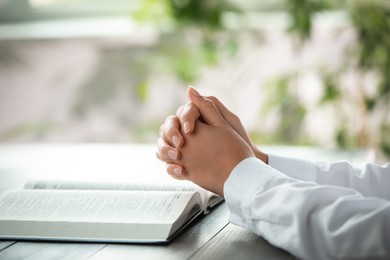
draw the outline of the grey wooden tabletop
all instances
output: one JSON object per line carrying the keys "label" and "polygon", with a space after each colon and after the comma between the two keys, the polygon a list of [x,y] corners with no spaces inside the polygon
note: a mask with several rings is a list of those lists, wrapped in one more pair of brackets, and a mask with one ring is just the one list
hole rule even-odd
{"label": "grey wooden tabletop", "polygon": [[274,247],[262,238],[244,229],[228,223],[228,210],[226,204],[222,204],[208,215],[199,220],[173,240],[171,243],[163,245],[150,245],[116,244],[47,242],[5,241],[0,241],[0,259],[264,259],[293,259],[293,257],[280,249]]}
{"label": "grey wooden tabletop", "polygon": [[[292,255],[271,245],[262,238],[242,228],[236,226],[228,222],[229,212],[227,206],[223,203],[184,231],[169,244],[161,245],[146,245],[124,244],[48,242],[38,241],[0,241],[0,259],[264,259],[295,259]],[[104,180],[108,178],[122,180],[135,175],[150,177],[149,173],[155,171],[165,174],[164,166],[155,157],[155,145],[138,145],[128,144],[122,145],[100,144],[40,144],[18,145],[0,145],[0,192],[12,188],[23,188],[24,183],[31,178],[59,178]],[[368,151],[338,152],[314,148],[284,147],[268,147],[268,152],[286,155],[300,155],[313,159],[318,158],[331,160],[345,158],[353,161],[370,160]]]}

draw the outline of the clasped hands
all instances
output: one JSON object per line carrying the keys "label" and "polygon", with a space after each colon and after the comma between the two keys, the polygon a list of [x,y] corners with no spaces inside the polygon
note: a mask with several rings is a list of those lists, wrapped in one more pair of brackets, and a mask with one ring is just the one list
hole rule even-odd
{"label": "clasped hands", "polygon": [[163,124],[160,128],[160,136],[157,142],[157,157],[162,161],[166,163],[167,171],[171,176],[177,179],[189,180],[208,190],[223,196],[223,188],[225,182],[236,165],[246,158],[255,156],[264,162],[268,164],[268,155],[259,150],[251,141],[240,120],[236,115],[231,112],[215,97],[205,97],[200,95],[194,88],[190,87],[188,90],[187,96],[189,103],[180,107],[175,115],[168,116]]}

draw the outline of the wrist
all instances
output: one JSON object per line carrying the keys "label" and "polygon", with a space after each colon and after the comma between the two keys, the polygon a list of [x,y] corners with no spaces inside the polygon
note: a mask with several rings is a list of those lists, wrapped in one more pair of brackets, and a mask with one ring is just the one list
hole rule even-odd
{"label": "wrist", "polygon": [[255,156],[266,164],[268,164],[268,154],[265,153],[261,151],[253,144],[251,145]]}

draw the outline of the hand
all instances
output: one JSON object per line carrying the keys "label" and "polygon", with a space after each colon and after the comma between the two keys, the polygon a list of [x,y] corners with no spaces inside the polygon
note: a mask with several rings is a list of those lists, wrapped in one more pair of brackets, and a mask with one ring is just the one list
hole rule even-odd
{"label": "hand", "polygon": [[[176,116],[171,115],[166,119],[164,124],[160,128],[160,137],[158,141],[158,146],[157,157],[161,160],[167,163],[167,172],[174,176],[179,175],[184,170],[183,166],[173,163],[173,160],[180,158],[180,152],[176,149],[181,147],[185,143],[181,131],[183,131],[185,136],[193,132],[196,120],[204,121],[201,115],[198,107],[193,104],[193,100],[199,93],[192,88],[189,88],[188,93],[188,99],[192,102],[180,107],[177,111]],[[216,97],[208,97],[215,105],[224,119],[248,144],[257,158],[268,164],[268,155],[257,148],[250,139],[241,122],[238,116],[229,111]]]}
{"label": "hand", "polygon": [[184,145],[184,139],[181,132],[182,128],[188,135],[193,131],[195,125],[195,121],[200,117],[200,113],[198,108],[191,103],[190,103],[185,106],[182,106],[178,109],[177,114],[183,113],[188,116],[191,115],[190,118],[195,118],[192,120],[184,123],[184,127],[181,126],[178,116],[171,115],[166,118],[165,122],[161,125],[160,130],[160,137],[157,141],[157,145],[158,149],[156,156],[161,160],[167,163],[167,172],[174,176],[179,176],[184,170],[183,166],[173,163],[173,162],[180,158],[180,153],[178,149]]}
{"label": "hand", "polygon": [[176,149],[180,151],[181,156],[175,160],[170,161],[183,167],[181,174],[173,176],[176,178],[189,180],[208,190],[214,192],[223,196],[223,187],[226,180],[235,166],[241,161],[249,157],[254,157],[254,154],[250,146],[222,116],[212,100],[199,95],[193,97],[192,101],[199,109],[201,115],[204,122],[196,120],[192,135],[184,134],[184,143]]}

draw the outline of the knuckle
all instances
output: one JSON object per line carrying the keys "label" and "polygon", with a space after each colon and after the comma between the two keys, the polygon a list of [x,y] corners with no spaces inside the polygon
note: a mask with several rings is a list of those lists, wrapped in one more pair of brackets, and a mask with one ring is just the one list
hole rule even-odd
{"label": "knuckle", "polygon": [[170,145],[168,144],[167,143],[164,139],[160,138],[159,137],[158,142],[157,149],[161,159],[163,155],[165,156],[168,152],[169,149],[171,149]]}
{"label": "knuckle", "polygon": [[165,124],[162,124],[159,129],[159,134],[161,137],[164,132],[165,128]]}
{"label": "knuckle", "polygon": [[203,100],[205,101],[205,105],[209,107],[214,107],[215,106],[214,102],[210,99],[206,98]]}
{"label": "knuckle", "polygon": [[156,151],[155,156],[156,154],[156,157],[160,160],[162,160],[162,158],[159,151]]}
{"label": "knuckle", "polygon": [[166,130],[166,136],[170,139],[179,132],[179,129],[177,127],[173,127],[173,126],[167,129]]}
{"label": "knuckle", "polygon": [[217,97],[213,96],[208,96],[207,98],[214,102],[214,103],[219,101],[219,99]]}
{"label": "knuckle", "polygon": [[192,104],[188,104],[184,105],[179,117],[181,118],[179,119],[182,119],[188,116],[188,114],[190,114],[192,109],[191,108]]}
{"label": "knuckle", "polygon": [[185,110],[184,110],[182,115],[182,119],[197,119],[198,116],[199,118],[200,113],[199,108],[193,104],[188,104],[188,105]]}
{"label": "knuckle", "polygon": [[160,136],[157,140],[157,145],[159,149],[163,146],[164,146],[165,142]]}
{"label": "knuckle", "polygon": [[173,119],[177,117],[174,115],[170,115],[166,117],[165,122],[166,125],[170,123],[169,122],[173,120]]}
{"label": "knuckle", "polygon": [[176,112],[176,116],[180,117],[180,116],[182,113],[184,109],[184,106],[186,105],[183,105],[179,107]]}
{"label": "knuckle", "polygon": [[166,166],[166,170],[168,174],[169,174],[173,177],[176,177],[174,175],[173,166],[172,168],[171,164],[167,164]]}
{"label": "knuckle", "polygon": [[172,133],[174,133],[179,130],[180,125],[177,117],[175,116],[171,116],[166,122],[165,124],[162,132],[160,132],[160,136],[161,136],[165,139],[169,139],[169,137],[172,137]]}

